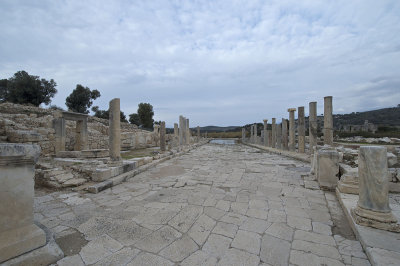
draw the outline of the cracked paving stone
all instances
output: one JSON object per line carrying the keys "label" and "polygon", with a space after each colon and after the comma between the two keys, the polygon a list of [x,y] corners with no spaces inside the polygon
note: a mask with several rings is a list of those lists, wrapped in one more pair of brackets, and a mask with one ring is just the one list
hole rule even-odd
{"label": "cracked paving stone", "polygon": [[252,232],[240,230],[238,230],[238,231],[232,243],[231,242],[231,247],[243,250],[253,254],[258,255],[260,251],[260,241],[261,237],[259,234]]}
{"label": "cracked paving stone", "polygon": [[110,255],[114,252],[122,248],[123,246],[118,242],[107,235],[104,235],[100,237],[87,243],[87,245],[83,247],[79,253],[81,257],[85,264],[92,264]]}
{"label": "cracked paving stone", "polygon": [[189,237],[185,236],[180,239],[177,240],[162,250],[159,254],[160,255],[174,262],[180,262],[194,252],[199,248],[195,242]]}

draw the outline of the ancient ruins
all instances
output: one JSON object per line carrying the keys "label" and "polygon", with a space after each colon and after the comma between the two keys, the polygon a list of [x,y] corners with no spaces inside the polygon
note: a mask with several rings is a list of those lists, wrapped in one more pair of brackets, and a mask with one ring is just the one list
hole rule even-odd
{"label": "ancient ruins", "polygon": [[84,114],[5,103],[0,104],[0,265],[400,265],[400,195],[400,166],[398,160],[400,149],[398,145],[348,145],[336,142],[334,136],[333,113],[333,98],[327,95],[324,99],[323,136],[318,136],[317,102],[310,102],[307,129],[305,107],[288,108],[288,117],[263,119],[261,133],[256,122],[247,130],[243,126],[240,139],[235,145],[219,144],[202,133],[200,127],[190,128],[188,118],[180,115],[172,130],[168,132],[164,120],[151,132],[120,121],[120,99],[116,98],[109,102],[109,121]]}

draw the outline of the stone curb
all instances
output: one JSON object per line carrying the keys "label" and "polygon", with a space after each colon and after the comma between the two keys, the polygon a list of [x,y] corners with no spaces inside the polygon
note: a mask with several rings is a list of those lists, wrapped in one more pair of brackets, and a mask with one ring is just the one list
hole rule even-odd
{"label": "stone curb", "polygon": [[192,150],[208,143],[210,140],[194,144],[187,148],[182,151],[176,152],[159,159],[128,172],[111,178],[102,182],[92,185],[86,188],[87,191],[91,193],[98,193],[108,188],[110,188],[128,180],[128,179],[132,178],[138,174],[143,172],[165,161],[182,155]]}
{"label": "stone curb", "polygon": [[311,159],[310,155],[306,154],[301,154],[294,152],[287,151],[281,150],[274,148],[264,146],[256,144],[247,143],[245,142],[240,142],[243,144],[251,147],[256,148],[270,152],[276,154],[290,158],[305,162],[310,163],[311,163]]}

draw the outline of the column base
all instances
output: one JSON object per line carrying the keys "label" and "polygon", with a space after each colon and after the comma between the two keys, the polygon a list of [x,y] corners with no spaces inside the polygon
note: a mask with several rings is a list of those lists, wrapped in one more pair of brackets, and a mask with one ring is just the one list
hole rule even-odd
{"label": "column base", "polygon": [[338,190],[342,193],[353,194],[358,195],[359,193],[359,184],[357,183],[348,182],[340,180],[339,180],[337,184],[337,186]]}
{"label": "column base", "polygon": [[0,233],[0,263],[42,246],[46,245],[46,236],[44,231],[34,224],[31,225],[7,231]]}
{"label": "column base", "polygon": [[394,232],[400,232],[400,224],[398,224],[395,216],[390,212],[378,212],[370,210],[365,209],[357,205],[357,207],[352,209],[351,213],[356,223],[360,225],[371,227],[383,230]]}

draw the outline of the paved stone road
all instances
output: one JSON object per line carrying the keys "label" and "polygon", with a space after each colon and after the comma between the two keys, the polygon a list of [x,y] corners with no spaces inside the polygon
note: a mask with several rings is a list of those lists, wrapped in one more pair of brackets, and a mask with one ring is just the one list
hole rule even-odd
{"label": "paved stone road", "polygon": [[301,176],[309,171],[309,165],[279,156],[261,152],[256,149],[240,145],[219,145],[207,144],[180,157],[160,164],[155,168],[139,175],[125,183],[97,194],[86,194],[58,192],[45,195],[44,191],[38,191],[35,200],[35,219],[51,228],[67,257],[59,261],[58,265],[257,265],[370,265],[358,241],[332,234],[333,220],[327,203],[335,204],[334,194],[304,188]]}

